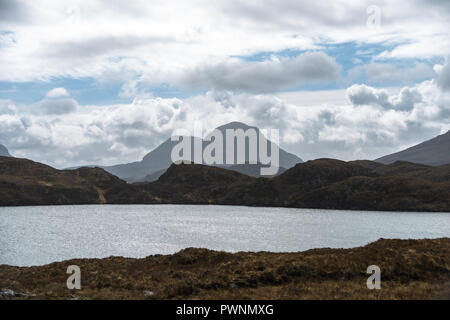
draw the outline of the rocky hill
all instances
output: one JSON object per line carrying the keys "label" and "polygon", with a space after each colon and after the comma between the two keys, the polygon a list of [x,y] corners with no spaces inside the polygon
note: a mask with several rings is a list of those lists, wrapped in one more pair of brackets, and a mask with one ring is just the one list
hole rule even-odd
{"label": "rocky hill", "polygon": [[355,163],[329,159],[320,159],[299,164],[274,178],[253,178],[223,169],[192,164],[188,165],[172,166],[157,182],[141,186],[163,203],[199,203],[259,206],[276,206],[335,209],[415,211],[450,211],[450,185],[446,179],[450,173],[450,167],[423,167],[421,171],[415,170],[416,164],[398,163],[388,166],[377,166],[373,169]]}
{"label": "rocky hill", "polygon": [[74,204],[97,204],[108,203],[121,197],[122,192],[129,195],[130,199],[136,200],[140,194],[139,190],[128,184],[116,177],[99,168],[81,168],[74,170],[58,170],[43,164],[24,159],[5,157],[0,157],[0,205],[5,206],[32,205],[51,205]]}
{"label": "rocky hill", "polygon": [[58,170],[48,166],[28,160],[0,156],[0,205],[87,204],[155,204],[159,203],[244,205],[253,206],[275,206],[307,208],[414,211],[450,211],[450,166],[434,167],[403,162],[386,165],[368,161],[359,161],[347,162],[331,159],[320,159],[298,164],[280,175],[272,178],[256,178],[228,169],[196,164],[174,164],[154,182],[129,184],[100,168],[90,168],[86,167],[73,170]]}

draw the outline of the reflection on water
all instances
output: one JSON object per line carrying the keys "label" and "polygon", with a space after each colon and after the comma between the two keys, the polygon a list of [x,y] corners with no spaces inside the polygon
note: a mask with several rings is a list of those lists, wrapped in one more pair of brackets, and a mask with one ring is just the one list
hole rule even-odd
{"label": "reflection on water", "polygon": [[97,258],[111,256],[142,257],[154,254],[164,254],[173,253],[187,247],[200,247],[233,252],[240,251],[300,251],[313,248],[326,247],[352,247],[364,245],[380,238],[433,238],[450,236],[450,213],[417,213],[325,210],[278,208],[264,208],[229,206],[183,205],[91,205],[82,206],[0,207],[0,264],[19,265],[40,265],[72,258]]}

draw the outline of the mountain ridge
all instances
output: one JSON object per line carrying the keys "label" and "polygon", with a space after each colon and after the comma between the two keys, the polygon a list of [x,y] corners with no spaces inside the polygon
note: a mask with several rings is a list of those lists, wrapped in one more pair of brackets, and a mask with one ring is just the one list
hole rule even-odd
{"label": "mountain ridge", "polygon": [[[142,160],[125,164],[120,164],[112,166],[100,166],[105,170],[131,183],[141,181],[153,181],[159,177],[162,170],[166,170],[172,164],[171,155],[172,149],[180,142],[168,138],[155,148],[144,156]],[[248,146],[246,143],[246,163],[241,165],[218,164],[215,166],[226,168],[230,168],[237,171],[256,176],[256,168],[263,166],[259,161],[259,142],[257,147],[258,155],[258,164],[248,164]],[[303,160],[295,155],[279,148],[279,169],[278,174],[298,163],[303,162]],[[236,130],[241,129],[245,131],[249,129],[254,129],[260,132],[258,128],[254,126],[250,126],[244,123],[235,121],[220,126],[213,130],[219,130],[222,134],[224,138],[224,142],[223,157],[226,158],[226,136],[225,131],[228,129]],[[194,154],[194,146],[197,142],[202,145],[202,150],[204,150],[208,142],[199,138],[190,136],[183,138],[191,139],[191,154]],[[210,132],[206,137],[210,136]]]}
{"label": "mountain ridge", "polygon": [[6,157],[0,157],[0,206],[35,205],[90,204],[203,204],[306,208],[356,210],[409,211],[427,211],[450,212],[450,166],[431,167],[404,162],[399,162],[392,165],[372,164],[367,160],[360,163],[342,161],[333,159],[320,159],[298,164],[273,178],[252,177],[232,170],[199,164],[173,164],[154,182],[148,183],[144,182],[129,184],[101,168],[84,167],[73,170],[59,170],[30,160]]}
{"label": "mountain ridge", "polygon": [[450,164],[450,129],[448,132],[408,148],[395,153],[378,158],[374,161],[386,164],[394,163],[396,161],[406,161],[421,164],[435,166]]}

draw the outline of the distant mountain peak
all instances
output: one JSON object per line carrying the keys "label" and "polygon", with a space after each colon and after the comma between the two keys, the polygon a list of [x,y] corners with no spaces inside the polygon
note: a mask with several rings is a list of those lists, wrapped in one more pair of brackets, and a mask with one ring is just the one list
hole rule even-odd
{"label": "distant mountain peak", "polygon": [[9,152],[7,148],[4,145],[0,144],[0,156],[12,157]]}
{"label": "distant mountain peak", "polygon": [[[114,166],[102,167],[107,171],[129,182],[140,181],[146,177],[150,177],[154,180],[172,164],[171,153],[175,145],[179,143],[168,138],[145,156],[142,161],[126,164],[122,164]],[[279,173],[292,167],[299,162],[303,162],[302,159],[280,148],[279,151],[279,162],[277,166],[280,168]],[[259,133],[259,128],[235,121],[220,126],[215,128],[224,134],[224,140],[226,139],[225,132],[228,128],[233,130],[240,129],[246,131],[249,129],[254,129]],[[237,171],[253,175],[256,167],[261,167],[261,164],[251,165],[245,165],[234,166],[223,163],[216,166],[232,166]],[[196,137],[187,137],[193,140],[191,142],[192,149],[194,145],[194,141],[200,140],[203,148],[205,148],[209,142]],[[224,141],[224,152],[223,150],[224,160],[226,157],[226,147]],[[248,156],[248,149],[246,145],[246,159]],[[268,140],[265,136],[263,139]],[[259,149],[259,142],[257,147]]]}
{"label": "distant mountain peak", "polygon": [[235,129],[240,129],[247,130],[251,128],[253,128],[257,130],[260,130],[256,127],[247,125],[247,124],[241,122],[235,121],[217,127],[218,130]]}
{"label": "distant mountain peak", "polygon": [[431,139],[401,151],[376,159],[375,161],[385,164],[390,164],[399,161],[405,161],[413,163],[435,166],[450,164],[450,129],[447,133],[439,135]]}

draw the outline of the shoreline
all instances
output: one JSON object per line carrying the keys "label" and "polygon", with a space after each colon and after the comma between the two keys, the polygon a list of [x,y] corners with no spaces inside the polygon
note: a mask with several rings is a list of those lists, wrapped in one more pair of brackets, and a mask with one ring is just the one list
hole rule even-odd
{"label": "shoreline", "polygon": [[16,265],[0,262],[0,275],[2,267],[22,268],[34,268],[45,267],[57,263],[63,263],[74,260],[81,261],[94,260],[115,259],[113,258],[142,260],[150,257],[171,256],[176,255],[186,250],[204,250],[214,252],[219,252],[232,255],[241,254],[271,254],[286,255],[303,253],[314,250],[321,250],[325,249],[334,250],[350,250],[358,248],[362,248],[376,242],[381,240],[420,241],[447,239],[447,237],[429,238],[425,237],[423,238],[380,238],[374,241],[369,241],[361,246],[347,247],[337,247],[327,246],[311,248],[303,250],[281,251],[268,251],[263,250],[255,251],[251,251],[237,250],[233,251],[217,249],[212,249],[204,247],[186,247],[171,253],[157,253],[151,254],[141,257],[114,255],[107,255],[99,257],[75,257],[64,259],[51,261],[46,263],[27,265]]}
{"label": "shoreline", "polygon": [[[15,296],[0,295],[1,299],[225,299],[450,299],[450,238],[412,240],[380,239],[364,246],[347,249],[321,248],[298,252],[277,253],[273,252],[243,252],[231,253],[204,249],[188,248],[174,254],[149,256],[144,258],[111,257],[98,259],[73,259],[40,266],[24,267],[0,265],[0,290],[11,289]],[[367,278],[371,275],[366,273],[368,265],[379,265],[381,272],[381,290],[368,290],[366,284]],[[70,275],[66,273],[68,265],[78,265],[81,270],[81,290],[69,290],[66,286],[67,279]]]}
{"label": "shoreline", "polygon": [[356,211],[372,212],[413,213],[438,213],[449,214],[450,211],[441,211],[411,210],[405,209],[393,210],[353,209],[355,208],[344,209],[304,207],[281,206],[237,204],[204,203],[179,203],[161,202],[159,203],[85,203],[63,204],[47,204],[13,205],[1,205],[0,209],[5,208],[18,208],[41,207],[51,207],[74,206],[163,206],[167,205],[182,206],[207,206],[240,207],[257,208],[292,209],[315,210],[344,211]]}

